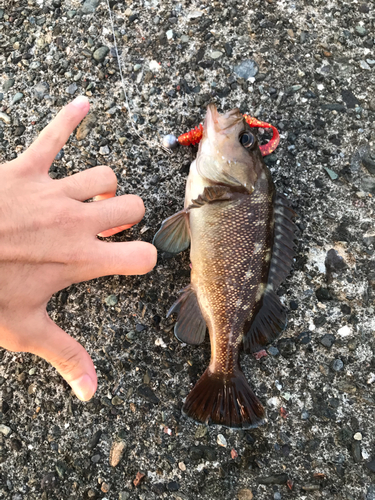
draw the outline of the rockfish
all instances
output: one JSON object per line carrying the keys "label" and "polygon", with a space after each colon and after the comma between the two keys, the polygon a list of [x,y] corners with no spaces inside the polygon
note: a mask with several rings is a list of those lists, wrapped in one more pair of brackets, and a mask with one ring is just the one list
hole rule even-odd
{"label": "rockfish", "polygon": [[178,318],[175,327],[175,335],[180,341],[197,345],[203,343],[208,326],[211,346],[210,364],[187,397],[182,411],[194,420],[238,428],[258,427],[264,421],[264,408],[250,387],[239,365],[240,351],[254,353],[273,341],[286,326],[286,312],[276,293],[277,288],[289,273],[294,255],[294,212],[284,197],[276,194],[271,175],[263,160],[257,140],[237,108],[220,115],[214,105],[209,105],[205,119],[203,137],[200,143],[196,160],[192,162],[187,182],[184,209],[164,221],[153,241],[157,248],[172,253],[179,253],[189,247],[192,267],[190,283],[167,314],[178,313]]}

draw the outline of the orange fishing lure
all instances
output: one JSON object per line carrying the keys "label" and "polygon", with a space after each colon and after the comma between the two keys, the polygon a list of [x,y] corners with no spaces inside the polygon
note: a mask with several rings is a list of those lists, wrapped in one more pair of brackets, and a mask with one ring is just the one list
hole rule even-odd
{"label": "orange fishing lure", "polygon": [[[250,127],[255,127],[268,128],[272,129],[273,134],[272,137],[268,143],[259,147],[263,157],[270,154],[278,147],[280,141],[280,137],[277,129],[272,125],[266,122],[260,121],[250,115],[244,114],[243,116]],[[178,144],[185,146],[194,145],[200,142],[203,134],[203,125],[201,124],[197,127],[196,127],[188,132],[181,135],[177,138]]]}

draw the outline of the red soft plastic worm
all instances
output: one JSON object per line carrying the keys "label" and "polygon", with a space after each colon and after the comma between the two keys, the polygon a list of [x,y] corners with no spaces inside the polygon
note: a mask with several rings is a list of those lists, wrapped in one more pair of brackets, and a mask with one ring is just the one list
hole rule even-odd
{"label": "red soft plastic worm", "polygon": [[[280,139],[279,133],[275,127],[265,122],[257,120],[257,119],[246,114],[245,113],[244,117],[249,126],[252,127],[271,128],[273,133],[272,137],[268,143],[260,146],[260,150],[263,157],[264,156],[271,154],[277,147],[279,145]],[[203,127],[201,123],[198,127],[196,127],[188,132],[181,135],[177,139],[179,144],[185,146],[194,145],[200,142],[203,134]]]}

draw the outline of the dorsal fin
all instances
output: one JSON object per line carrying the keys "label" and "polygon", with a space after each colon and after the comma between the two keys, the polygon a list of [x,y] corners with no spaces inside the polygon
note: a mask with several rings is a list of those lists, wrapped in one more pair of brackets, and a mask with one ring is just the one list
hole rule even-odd
{"label": "dorsal fin", "polygon": [[192,201],[188,208],[188,210],[192,208],[198,208],[208,203],[219,201],[227,201],[232,199],[230,188],[226,186],[221,186],[215,185],[217,186],[211,186],[205,187],[203,193],[199,195],[197,199],[193,200]]}
{"label": "dorsal fin", "polygon": [[274,239],[266,289],[262,302],[262,305],[255,317],[248,332],[244,335],[243,342],[243,347],[246,352],[257,352],[277,338],[282,330],[285,329],[287,322],[286,311],[275,292],[281,283],[288,275],[292,266],[294,255],[294,251],[295,225],[292,219],[297,214],[290,208],[288,200],[284,196],[276,195],[274,205]]}

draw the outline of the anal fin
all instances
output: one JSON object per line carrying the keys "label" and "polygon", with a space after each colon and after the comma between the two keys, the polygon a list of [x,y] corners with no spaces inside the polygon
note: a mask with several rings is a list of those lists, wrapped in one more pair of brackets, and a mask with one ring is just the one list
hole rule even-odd
{"label": "anal fin", "polygon": [[273,290],[267,290],[264,295],[261,307],[252,323],[250,328],[246,335],[244,335],[243,344],[244,351],[252,353],[257,352],[277,338],[282,331],[286,328],[287,322],[287,317],[285,308],[281,303],[279,298]]}
{"label": "anal fin", "polygon": [[153,244],[160,250],[175,254],[179,253],[188,248],[190,244],[190,236],[188,215],[186,210],[182,210],[163,221],[162,225],[154,237]]}
{"label": "anal fin", "polygon": [[188,344],[197,345],[201,344],[204,341],[206,333],[206,323],[202,315],[195,292],[191,286],[191,284],[184,289],[182,294],[176,302],[172,306],[168,312],[167,317],[173,313],[178,313],[178,318],[174,330],[175,335],[177,339]]}

